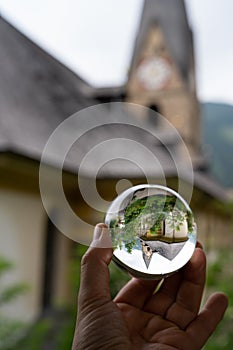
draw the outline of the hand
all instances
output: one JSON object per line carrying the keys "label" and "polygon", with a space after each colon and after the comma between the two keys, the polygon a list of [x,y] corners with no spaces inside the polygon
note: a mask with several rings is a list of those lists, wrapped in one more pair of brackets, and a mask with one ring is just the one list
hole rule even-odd
{"label": "hand", "polygon": [[95,229],[92,245],[82,259],[81,278],[78,305],[78,316],[72,350],[117,350],[140,349],[147,350],[151,349],[164,350],[197,350],[201,349],[222,318],[227,307],[227,297],[221,293],[215,293],[209,299],[203,309],[199,312],[205,281],[205,274],[206,264],[204,252],[200,247],[196,248],[193,257],[180,271],[165,279],[158,292],[154,293],[159,281],[150,281],[133,278],[126,284],[113,301],[110,296],[109,277],[108,265],[112,257],[112,248],[97,248],[110,245],[110,239],[107,227],[103,224],[98,224]]}

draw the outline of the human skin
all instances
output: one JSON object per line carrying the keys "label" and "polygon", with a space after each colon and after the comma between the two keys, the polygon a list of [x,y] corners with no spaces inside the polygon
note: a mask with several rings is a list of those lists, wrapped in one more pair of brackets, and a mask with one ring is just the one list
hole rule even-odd
{"label": "human skin", "polygon": [[98,224],[95,229],[92,243],[82,260],[81,271],[81,282],[78,301],[78,315],[72,350],[126,350],[130,349],[157,350],[197,350],[201,349],[222,318],[228,305],[227,297],[222,293],[215,293],[210,296],[202,310],[200,308],[206,277],[206,259],[203,249],[198,245],[191,259],[180,271],[165,279],[157,292],[155,290],[160,281],[152,281],[133,278],[122,288],[114,300],[111,300],[109,283],[110,279],[108,266],[112,258],[112,251],[108,229],[105,224]]}

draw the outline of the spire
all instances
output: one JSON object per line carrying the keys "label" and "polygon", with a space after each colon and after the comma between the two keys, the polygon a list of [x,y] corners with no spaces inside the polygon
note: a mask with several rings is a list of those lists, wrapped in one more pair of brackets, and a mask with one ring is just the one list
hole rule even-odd
{"label": "spire", "polygon": [[147,269],[148,269],[150,263],[152,258],[153,252],[152,250],[145,242],[141,241],[142,249],[142,253],[143,259],[146,265]]}

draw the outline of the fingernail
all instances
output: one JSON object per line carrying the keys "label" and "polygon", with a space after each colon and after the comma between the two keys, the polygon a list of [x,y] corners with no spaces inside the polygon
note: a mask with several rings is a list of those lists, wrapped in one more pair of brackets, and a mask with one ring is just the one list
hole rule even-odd
{"label": "fingernail", "polygon": [[94,230],[92,246],[103,248],[107,248],[112,247],[112,244],[111,239],[109,233],[108,226],[105,224],[101,223],[96,225]]}
{"label": "fingernail", "polygon": [[97,224],[95,227],[93,236],[93,240],[99,240],[101,237],[103,226],[105,224]]}

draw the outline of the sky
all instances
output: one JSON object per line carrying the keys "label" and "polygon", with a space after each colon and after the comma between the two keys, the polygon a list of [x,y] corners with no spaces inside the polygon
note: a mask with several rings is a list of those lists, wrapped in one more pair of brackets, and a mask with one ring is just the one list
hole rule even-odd
{"label": "sky", "polygon": [[[134,41],[144,0],[34,0],[0,0],[0,14],[43,48],[91,84],[95,86],[119,86],[125,82],[131,58]],[[232,89],[233,75],[233,23],[232,19],[233,7],[233,0],[185,0],[190,24],[194,34],[197,91],[200,101],[220,102],[233,104],[233,93]]]}

